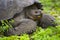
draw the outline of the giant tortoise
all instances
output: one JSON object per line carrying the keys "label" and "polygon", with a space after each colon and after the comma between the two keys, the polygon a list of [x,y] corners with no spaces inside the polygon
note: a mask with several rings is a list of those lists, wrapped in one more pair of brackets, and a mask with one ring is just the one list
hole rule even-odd
{"label": "giant tortoise", "polygon": [[[0,15],[0,20],[4,20],[13,18],[15,22],[13,23],[11,23],[13,27],[8,29],[8,31],[5,31],[4,34],[7,35],[19,35],[25,33],[31,33],[36,30],[37,24],[34,20],[32,20],[26,17],[26,15],[25,15],[27,11],[25,10],[33,9],[31,10],[36,10],[41,9],[42,11],[42,6],[40,2],[38,1],[40,0],[0,0],[1,4],[0,2],[1,7],[0,5],[1,9],[0,7],[0,13],[1,17]],[[39,12],[39,14],[40,14],[40,13]]]}
{"label": "giant tortoise", "polygon": [[[45,22],[43,24],[45,24],[46,22],[48,23],[50,23],[49,25],[52,24],[52,23],[49,22],[49,21],[51,21],[51,20],[44,20],[44,19],[48,19],[48,18],[52,19],[51,15],[50,17],[46,18],[46,16],[42,16],[43,15],[40,10],[42,10],[42,6],[41,3],[39,2],[39,0],[0,0],[0,20],[6,20],[6,19],[10,19],[13,18],[15,22],[14,23],[11,23],[13,27],[8,29],[9,30],[4,32],[4,35],[19,35],[24,33],[31,33],[36,30],[36,27],[37,27],[37,22],[38,20],[34,21],[34,18],[36,16],[37,19],[37,16],[41,16],[41,18],[40,19],[41,19],[41,21]],[[30,15],[29,17],[28,15]],[[52,22],[54,22],[54,20]],[[27,14],[29,14],[27,15]],[[31,16],[32,15],[32,17]],[[34,17],[33,16],[34,15]],[[40,20],[39,21],[40,22]],[[45,27],[45,25],[44,26]],[[34,11],[34,12],[33,12]],[[32,13],[32,14],[31,14]],[[36,14],[36,15],[35,15]],[[38,15],[37,14],[38,14]],[[41,15],[42,14],[42,15]],[[50,18],[51,17],[51,18]],[[42,18],[42,19],[41,18]],[[47,21],[48,21],[48,22]],[[42,24],[41,24],[42,25]],[[47,24],[46,25],[47,25]]]}

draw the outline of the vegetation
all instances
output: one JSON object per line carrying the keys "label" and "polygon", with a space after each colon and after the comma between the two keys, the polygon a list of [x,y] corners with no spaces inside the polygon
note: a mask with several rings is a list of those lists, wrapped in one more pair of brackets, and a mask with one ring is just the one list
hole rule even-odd
{"label": "vegetation", "polygon": [[[10,27],[12,27],[10,23],[9,25],[9,22],[15,22],[12,20],[8,22],[7,20],[3,21],[1,21],[2,23],[1,24],[3,25],[0,25],[0,36],[3,36],[3,37],[0,37],[0,40],[60,40],[60,0],[40,0],[41,4],[42,2],[43,8],[45,10],[42,10],[46,13],[51,15],[55,17],[56,21],[57,24],[59,24],[55,27],[51,27],[51,26],[45,29],[43,29],[40,27],[37,28],[36,32],[33,32],[35,33],[28,35],[30,34],[22,34],[21,36],[11,35],[13,36],[6,37],[4,36],[3,35],[4,30],[6,30]],[[1,34],[2,34],[2,35],[1,35]]]}

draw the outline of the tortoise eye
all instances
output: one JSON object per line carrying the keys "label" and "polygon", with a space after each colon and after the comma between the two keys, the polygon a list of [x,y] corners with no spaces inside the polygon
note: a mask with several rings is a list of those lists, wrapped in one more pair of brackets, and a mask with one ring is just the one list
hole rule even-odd
{"label": "tortoise eye", "polygon": [[36,10],[35,13],[38,13]]}

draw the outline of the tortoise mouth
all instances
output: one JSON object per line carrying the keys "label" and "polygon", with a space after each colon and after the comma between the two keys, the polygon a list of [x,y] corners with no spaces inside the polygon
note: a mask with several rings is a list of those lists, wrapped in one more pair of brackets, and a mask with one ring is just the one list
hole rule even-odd
{"label": "tortoise mouth", "polygon": [[40,20],[41,16],[40,15],[37,15],[33,16],[29,16],[29,18],[35,21],[38,20]]}

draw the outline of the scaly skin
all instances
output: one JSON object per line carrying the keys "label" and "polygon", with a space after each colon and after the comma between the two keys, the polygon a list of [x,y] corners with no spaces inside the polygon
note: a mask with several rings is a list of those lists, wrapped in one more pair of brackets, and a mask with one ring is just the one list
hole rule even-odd
{"label": "scaly skin", "polygon": [[33,21],[29,19],[23,19],[18,26],[13,28],[9,28],[8,31],[5,31],[4,35],[8,36],[13,35],[20,35],[24,33],[31,33],[35,31],[37,26],[35,25],[37,25],[36,22]]}

